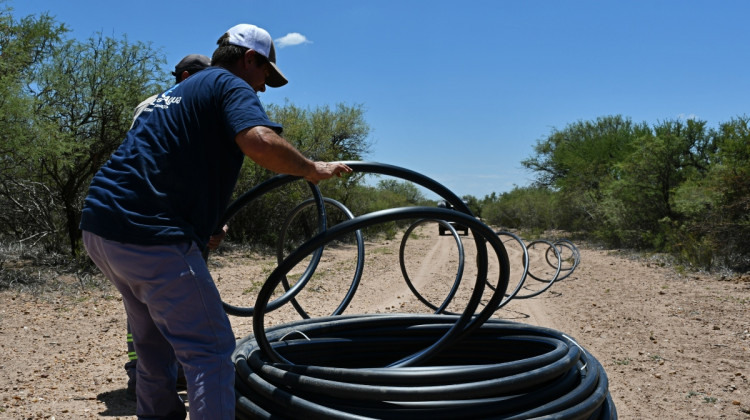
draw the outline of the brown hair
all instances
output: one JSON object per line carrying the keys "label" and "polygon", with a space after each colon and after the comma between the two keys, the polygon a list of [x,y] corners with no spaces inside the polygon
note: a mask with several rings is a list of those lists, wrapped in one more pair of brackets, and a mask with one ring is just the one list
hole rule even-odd
{"label": "brown hair", "polygon": [[[214,52],[211,59],[211,66],[229,67],[244,57],[245,54],[248,50],[248,48],[231,44],[229,42],[229,34],[225,33],[217,42],[218,47]],[[269,60],[264,56],[256,51],[255,57],[257,66],[261,66]]]}
{"label": "brown hair", "polygon": [[229,67],[244,57],[244,55],[248,48],[234,45],[229,43],[229,34],[225,33],[217,42],[218,47],[214,52],[211,59],[212,66]]}

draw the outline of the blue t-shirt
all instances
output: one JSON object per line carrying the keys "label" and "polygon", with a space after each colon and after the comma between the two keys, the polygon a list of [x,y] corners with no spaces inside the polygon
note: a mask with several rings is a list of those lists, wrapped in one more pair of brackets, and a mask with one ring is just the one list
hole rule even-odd
{"label": "blue t-shirt", "polygon": [[166,244],[193,240],[203,249],[229,203],[244,157],[234,138],[242,130],[256,126],[266,126],[280,132],[281,126],[270,121],[253,89],[244,81],[222,68],[212,67],[197,73],[158,96],[139,117],[121,145],[93,178],[82,212],[81,228],[110,240],[141,245]]}

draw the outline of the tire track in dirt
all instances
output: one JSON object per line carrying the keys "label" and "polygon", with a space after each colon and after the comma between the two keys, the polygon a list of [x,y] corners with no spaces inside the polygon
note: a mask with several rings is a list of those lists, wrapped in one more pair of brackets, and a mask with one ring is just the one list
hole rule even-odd
{"label": "tire track in dirt", "polygon": [[[410,280],[415,288],[421,291],[429,288],[431,282],[435,283],[435,276],[445,271],[453,270],[455,273],[455,267],[449,267],[451,254],[455,245],[455,241],[440,240],[445,238],[438,237],[437,240],[431,239],[427,241],[423,239],[410,238],[405,247],[404,258]],[[416,299],[404,280],[399,288],[389,291],[390,296],[385,296],[383,302],[385,307],[398,307],[403,302],[405,297]],[[418,261],[418,268],[414,270],[415,261]],[[430,245],[424,250],[425,243]]]}

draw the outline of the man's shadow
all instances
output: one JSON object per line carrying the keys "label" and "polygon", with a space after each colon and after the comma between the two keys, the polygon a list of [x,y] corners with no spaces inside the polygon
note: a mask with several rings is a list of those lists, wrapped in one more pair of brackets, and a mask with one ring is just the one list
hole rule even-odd
{"label": "man's shadow", "polygon": [[[115,417],[124,416],[136,416],[136,402],[127,398],[126,388],[122,388],[97,394],[97,400],[102,402],[106,405],[106,409],[98,414],[101,416]],[[187,401],[187,395],[186,391],[180,391],[179,394],[183,401]],[[186,409],[189,409],[186,403]]]}
{"label": "man's shadow", "polygon": [[106,405],[106,410],[98,414],[102,416],[135,416],[136,412],[136,402],[127,398],[126,392],[126,388],[118,389],[101,393],[97,395],[97,399]]}

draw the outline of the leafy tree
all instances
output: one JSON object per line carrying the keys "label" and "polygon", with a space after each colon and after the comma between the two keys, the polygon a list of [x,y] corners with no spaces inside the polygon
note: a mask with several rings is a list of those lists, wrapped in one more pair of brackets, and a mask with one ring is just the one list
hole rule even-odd
{"label": "leafy tree", "polygon": [[[60,24],[47,14],[42,14],[38,17],[28,16],[17,20],[12,16],[13,9],[5,5],[6,1],[0,0],[0,52],[2,56],[0,63],[0,78],[3,88],[7,88],[9,84],[17,88],[31,77],[45,57],[50,54],[68,30],[64,24]],[[0,99],[9,99],[4,96]]]}
{"label": "leafy tree", "polygon": [[636,125],[629,119],[618,115],[599,118],[595,121],[581,121],[568,125],[564,130],[555,130],[545,139],[538,141],[534,148],[536,155],[522,161],[523,166],[537,173],[536,184],[555,188],[587,190],[598,189],[601,180],[607,178],[613,162],[617,162],[623,154],[628,152],[630,140],[650,131],[646,124]]}
{"label": "leafy tree", "polygon": [[35,97],[30,87],[45,58],[51,56],[67,30],[64,25],[57,23],[46,14],[36,17],[30,16],[17,20],[13,17],[11,8],[5,6],[6,1],[0,1],[0,86],[0,237],[10,237],[20,241],[32,240],[37,241],[49,236],[56,231],[54,202],[49,187],[39,179],[28,175],[29,169],[37,163],[35,154],[21,153],[39,136],[37,129],[29,120],[35,111]]}
{"label": "leafy tree", "polygon": [[420,205],[425,201],[425,197],[417,187],[413,183],[406,181],[401,181],[394,179],[386,179],[378,181],[378,190],[382,193],[390,193],[394,197],[393,201],[393,205],[389,205],[388,207],[415,205]]}
{"label": "leafy tree", "polygon": [[487,223],[506,229],[510,228],[539,230],[554,229],[559,226],[556,193],[545,187],[539,186],[516,187],[509,192],[503,193],[495,200],[487,200],[482,209],[482,215]]}
{"label": "leafy tree", "polygon": [[[358,203],[355,214],[363,214],[386,209],[402,207],[419,206],[424,206],[432,204],[425,197],[416,185],[409,181],[388,178],[379,180],[376,187],[363,186],[357,189],[359,199],[356,200]],[[390,222],[377,226],[366,229],[366,234],[371,235],[385,234],[386,237],[390,239],[394,238],[400,229],[406,229],[411,222],[406,220],[399,220],[401,221]]]}
{"label": "leafy tree", "polygon": [[593,122],[580,122],[553,133],[535,146],[536,154],[522,163],[538,173],[537,186],[549,187],[549,191],[515,190],[495,200],[488,200],[482,213],[495,223],[517,226],[527,223],[543,228],[549,226],[548,219],[536,217],[541,214],[549,214],[549,203],[555,203],[560,228],[589,232],[608,244],[670,252],[689,264],[703,268],[719,266],[745,270],[750,266],[750,248],[746,239],[750,231],[750,118],[740,117],[719,125],[718,129],[707,129],[706,122],[698,120],[668,120],[651,126],[635,125],[620,117],[602,117]]}
{"label": "leafy tree", "polygon": [[48,246],[59,247],[65,237],[73,255],[77,253],[80,240],[79,224],[82,201],[92,176],[121,142],[130,125],[133,108],[144,98],[162,87],[161,80],[167,80],[166,74],[159,69],[164,59],[148,45],[141,43],[130,44],[127,39],[117,40],[100,34],[83,42],[62,39],[65,28],[44,14],[40,18],[26,17],[15,23],[7,10],[2,16],[2,64],[5,75],[0,82],[4,93],[0,113],[3,140],[2,153],[3,175],[0,179],[0,207],[11,212],[6,215],[11,228],[4,233],[29,237],[46,236]]}
{"label": "leafy tree", "polygon": [[40,174],[64,209],[66,229],[71,248],[75,253],[80,235],[78,227],[83,200],[90,179],[120,144],[131,124],[134,106],[142,99],[165,86],[159,82],[164,76],[159,67],[164,61],[159,52],[142,43],[130,44],[126,38],[118,40],[98,34],[84,42],[69,41],[57,49],[49,61],[44,63],[37,78],[38,89],[37,96],[36,123],[42,131],[42,137],[30,145],[39,152]]}
{"label": "leafy tree", "polygon": [[[341,104],[337,105],[336,111],[332,111],[329,106],[322,106],[315,109],[303,109],[288,102],[283,106],[272,104],[265,106],[270,119],[284,126],[283,136],[305,155],[315,160],[333,161],[360,160],[370,151],[369,132],[369,126],[364,119],[364,111],[360,105],[348,106]],[[247,161],[238,186],[239,191],[244,191],[276,174]],[[326,186],[330,187],[330,182],[325,182]]]}
{"label": "leafy tree", "polygon": [[677,188],[674,195],[674,209],[681,217],[682,223],[665,223],[665,228],[669,234],[668,250],[674,253],[686,261],[702,267],[710,267],[718,265],[746,272],[750,267],[750,242],[746,241],[750,233],[750,118],[743,116],[722,124],[710,133],[712,152],[707,172],[695,174]]}
{"label": "leafy tree", "polygon": [[339,104],[333,109],[327,105],[320,106],[314,109],[302,109],[288,102],[283,106],[273,104],[266,106],[270,118],[284,126],[284,137],[291,142],[304,154],[315,160],[331,161],[336,160],[358,160],[369,153],[371,145],[368,140],[370,128],[364,119],[364,108],[360,105],[349,106],[344,104]]}
{"label": "leafy tree", "polygon": [[630,153],[634,139],[647,135],[650,131],[646,124],[634,124],[631,120],[618,115],[599,118],[595,121],[581,121],[568,125],[565,129],[551,133],[546,139],[538,141],[535,147],[535,155],[521,162],[523,166],[537,173],[536,185],[549,188],[560,193],[560,200],[566,204],[567,211],[572,212],[562,215],[561,219],[570,223],[561,227],[572,230],[600,225],[605,221],[599,205],[604,197],[603,186],[607,185],[617,174],[613,171],[617,163]]}
{"label": "leafy tree", "polygon": [[606,197],[601,206],[606,217],[604,235],[611,241],[629,246],[663,248],[665,239],[659,227],[662,220],[676,220],[680,217],[673,209],[673,191],[695,173],[703,173],[708,166],[707,155],[703,152],[710,143],[704,121],[685,121],[669,121],[663,122],[654,127],[654,134],[641,136],[632,141],[633,151],[624,157],[615,167],[616,178],[606,187]]}

